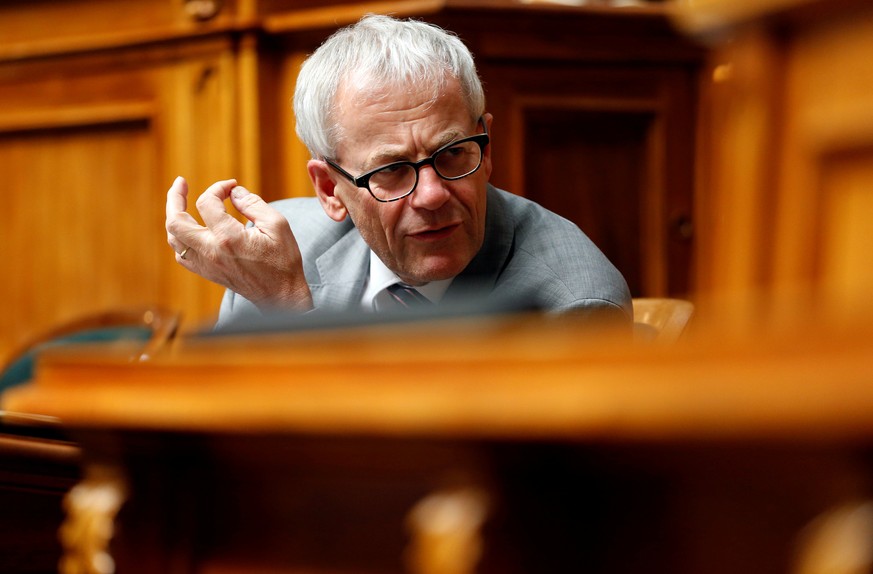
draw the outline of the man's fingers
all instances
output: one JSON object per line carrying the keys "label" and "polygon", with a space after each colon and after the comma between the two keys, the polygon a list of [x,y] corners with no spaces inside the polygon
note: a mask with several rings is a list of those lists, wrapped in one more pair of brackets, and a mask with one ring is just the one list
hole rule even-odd
{"label": "man's fingers", "polygon": [[285,221],[274,208],[270,206],[259,196],[250,192],[242,186],[237,186],[232,189],[230,197],[232,205],[245,217],[249,220],[253,222],[255,226],[261,229],[275,224],[277,220]]}
{"label": "man's fingers", "polygon": [[179,241],[184,242],[190,241],[191,237],[204,228],[191,214],[186,211],[179,211],[178,208],[184,204],[184,198],[180,204],[179,198],[172,189],[167,195],[167,219],[165,223],[167,230],[167,242],[177,251],[175,243]]}
{"label": "man's fingers", "polygon": [[192,256],[198,264],[201,260],[211,260],[223,253],[265,248],[266,243],[256,248],[248,242],[252,239],[244,230],[244,225],[226,211],[225,200],[229,198],[236,209],[258,227],[261,232],[266,231],[262,239],[283,241],[281,230],[277,223],[288,223],[281,215],[258,196],[237,185],[234,179],[216,182],[204,191],[197,200],[196,207],[205,227],[186,211],[188,190],[187,182],[181,177],[175,180],[167,194],[167,224],[168,242],[176,253],[176,260],[187,268],[192,269]]}
{"label": "man's fingers", "polygon": [[184,265],[183,261],[190,263],[192,258],[196,255],[196,251],[190,247],[187,246],[176,252],[176,261]]}
{"label": "man's fingers", "polygon": [[167,193],[166,206],[166,219],[165,224],[168,235],[168,241],[172,245],[174,235],[172,230],[176,225],[181,214],[186,213],[188,188],[187,183],[183,177],[179,176],[174,181]]}
{"label": "man's fingers", "polygon": [[169,220],[178,213],[187,211],[187,203],[188,187],[187,182],[183,177],[179,176],[174,181],[167,193],[166,215]]}
{"label": "man's fingers", "polygon": [[186,212],[187,204],[188,186],[186,180],[181,176],[176,178],[167,193],[166,214],[166,220],[167,240],[171,247],[178,252],[177,244],[190,240],[191,236],[202,228],[195,218]]}
{"label": "man's fingers", "polygon": [[211,229],[228,223],[228,220],[237,221],[225,211],[224,201],[229,197],[231,191],[236,185],[236,180],[232,179],[217,182],[212,185],[203,192],[197,200],[196,206],[207,227]]}

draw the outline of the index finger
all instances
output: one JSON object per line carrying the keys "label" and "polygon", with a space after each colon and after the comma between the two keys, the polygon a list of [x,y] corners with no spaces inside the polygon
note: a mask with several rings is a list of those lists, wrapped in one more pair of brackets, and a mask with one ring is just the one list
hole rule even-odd
{"label": "index finger", "polygon": [[206,226],[211,229],[226,223],[230,220],[238,223],[237,220],[227,213],[224,202],[229,196],[231,191],[237,184],[235,178],[214,183],[203,192],[197,200],[196,204],[199,212]]}

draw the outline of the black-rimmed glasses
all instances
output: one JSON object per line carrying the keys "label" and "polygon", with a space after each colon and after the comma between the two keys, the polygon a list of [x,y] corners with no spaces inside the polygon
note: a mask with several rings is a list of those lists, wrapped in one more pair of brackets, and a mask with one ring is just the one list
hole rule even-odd
{"label": "black-rimmed glasses", "polygon": [[407,161],[394,162],[377,168],[357,177],[351,175],[333,161],[325,158],[325,162],[358,187],[367,189],[376,200],[382,202],[392,202],[403,198],[411,194],[417,186],[419,178],[419,170],[429,164],[440,178],[447,180],[457,180],[473,174],[479,169],[489,138],[484,118],[480,117],[479,122],[485,131],[481,134],[474,135],[454,141],[436,150],[432,155],[417,162]]}

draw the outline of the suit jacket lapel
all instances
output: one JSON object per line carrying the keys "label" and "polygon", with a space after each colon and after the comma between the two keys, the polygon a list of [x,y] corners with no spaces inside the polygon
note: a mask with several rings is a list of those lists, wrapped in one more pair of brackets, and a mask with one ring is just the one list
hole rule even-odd
{"label": "suit jacket lapel", "polygon": [[509,219],[502,199],[495,189],[489,183],[487,193],[485,235],[482,247],[462,273],[455,278],[445,295],[444,301],[461,301],[467,299],[471,293],[487,294],[493,290],[512,252],[514,241],[514,228]]}
{"label": "suit jacket lapel", "polygon": [[348,232],[337,242],[316,260],[319,282],[309,284],[316,308],[345,308],[357,305],[360,301],[368,274],[369,256],[369,248],[363,240],[355,227],[351,226]]}

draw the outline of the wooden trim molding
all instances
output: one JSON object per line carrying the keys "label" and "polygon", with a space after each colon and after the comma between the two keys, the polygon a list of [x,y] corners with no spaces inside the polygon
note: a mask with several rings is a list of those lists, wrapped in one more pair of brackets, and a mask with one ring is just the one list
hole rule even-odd
{"label": "wooden trim molding", "polygon": [[794,18],[802,18],[804,14],[813,17],[817,14],[833,10],[835,6],[846,7],[867,5],[869,0],[678,0],[673,15],[675,23],[682,29],[693,35],[704,37],[709,36],[718,36],[726,30],[745,24],[776,18],[790,14]]}
{"label": "wooden trim molding", "polygon": [[445,8],[447,4],[446,0],[414,0],[390,1],[359,3],[343,5],[331,5],[323,7],[290,11],[266,17],[263,23],[264,29],[269,33],[276,34],[296,31],[340,26],[353,23],[367,13],[389,13],[397,17],[418,16],[436,13]]}
{"label": "wooden trim molding", "polygon": [[133,102],[117,102],[94,105],[57,107],[37,109],[20,109],[0,111],[0,134],[4,133],[87,126],[146,121],[150,121],[156,114],[155,103],[148,101],[135,101]]}

